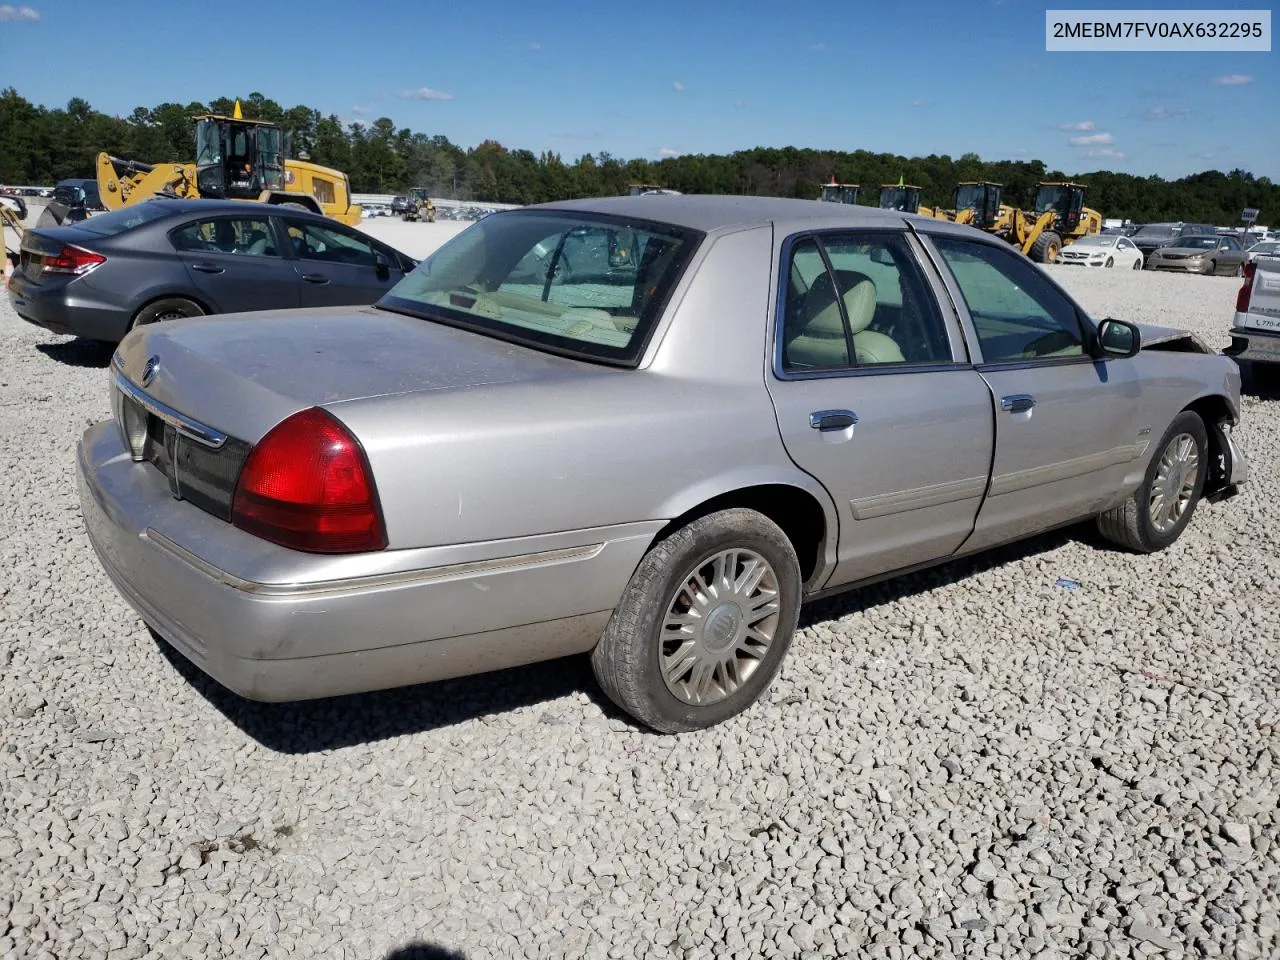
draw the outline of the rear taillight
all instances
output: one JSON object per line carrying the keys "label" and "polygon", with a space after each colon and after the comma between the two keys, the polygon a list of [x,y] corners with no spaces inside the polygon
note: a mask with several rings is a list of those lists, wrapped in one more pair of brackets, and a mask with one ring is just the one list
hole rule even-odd
{"label": "rear taillight", "polygon": [[297,413],[278,424],[253,448],[240,475],[232,506],[232,523],[247,532],[292,549],[317,553],[350,553],[382,550],[388,545],[370,468],[360,444],[336,418],[317,407]]}
{"label": "rear taillight", "polygon": [[83,274],[106,262],[106,257],[99,254],[74,245],[66,244],[58,254],[52,256],[46,255],[42,258],[41,267],[45,273],[72,274]]}
{"label": "rear taillight", "polygon": [[1243,283],[1237,295],[1236,308],[1236,313],[1247,313],[1251,300],[1251,294],[1256,267],[1256,263],[1251,262],[1244,265],[1242,271]]}

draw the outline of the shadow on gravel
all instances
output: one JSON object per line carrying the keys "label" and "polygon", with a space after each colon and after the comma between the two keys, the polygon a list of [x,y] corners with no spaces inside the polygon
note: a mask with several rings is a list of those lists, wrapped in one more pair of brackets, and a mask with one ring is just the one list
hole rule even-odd
{"label": "shadow on gravel", "polygon": [[52,344],[37,344],[36,349],[53,359],[70,366],[96,368],[108,367],[115,349],[114,345],[79,339]]}
{"label": "shadow on gravel", "polygon": [[466,960],[465,954],[459,951],[452,950],[435,944],[420,942],[416,942],[397,949],[386,955],[385,960]]}
{"label": "shadow on gravel", "polygon": [[[623,716],[597,686],[587,656],[576,656],[468,677],[376,692],[292,703],[261,703],[240,697],[208,677],[152,629],[151,634],[166,659],[195,690],[249,736],[271,750],[292,755],[353,746],[428,731],[547,702],[580,692],[588,695],[609,718]],[[559,723],[553,709],[539,719],[545,723]]]}
{"label": "shadow on gravel", "polygon": [[884,604],[960,582],[969,577],[1042,553],[1046,553],[1072,542],[1078,542],[1093,549],[1112,551],[1117,549],[1098,534],[1092,521],[1064,528],[915,573],[907,574],[818,601],[802,609],[799,626],[803,628],[829,620],[834,620]]}

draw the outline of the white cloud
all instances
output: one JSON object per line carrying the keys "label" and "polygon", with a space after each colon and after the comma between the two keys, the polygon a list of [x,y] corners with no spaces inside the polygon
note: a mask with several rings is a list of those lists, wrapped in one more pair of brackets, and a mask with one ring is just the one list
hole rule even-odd
{"label": "white cloud", "polygon": [[680,155],[680,151],[668,147],[664,147],[659,150],[659,156],[665,158],[676,157]]}
{"label": "white cloud", "polygon": [[672,90],[678,94],[681,94],[685,92],[685,87],[683,83],[679,80],[675,80],[672,84]]}
{"label": "white cloud", "polygon": [[1145,114],[1145,119],[1151,121],[1157,121],[1167,119],[1171,116],[1171,112],[1166,107],[1160,106],[1147,110]]}
{"label": "white cloud", "polygon": [[733,107],[737,109],[741,109],[746,106],[746,102],[742,99],[737,99],[733,101]]}
{"label": "white cloud", "polygon": [[828,47],[825,42],[818,42],[810,46],[810,50],[817,52],[823,52],[827,51]]}
{"label": "white cloud", "polygon": [[931,101],[922,99],[912,101],[909,105],[913,108],[923,108],[931,105]]}
{"label": "white cloud", "polygon": [[9,22],[20,21],[31,22],[41,20],[40,12],[29,6],[16,7],[8,4],[0,5],[0,21]]}
{"label": "white cloud", "polygon": [[1066,131],[1090,131],[1095,129],[1095,125],[1093,121],[1084,121],[1080,122],[1061,124],[1060,129]]}
{"label": "white cloud", "polygon": [[532,51],[538,51],[542,49],[542,45],[537,42],[530,42],[527,46],[528,49]]}
{"label": "white cloud", "polygon": [[453,94],[442,92],[425,86],[419,88],[403,91],[400,95],[400,99],[423,101],[449,101],[454,99]]}
{"label": "white cloud", "polygon": [[1235,86],[1251,84],[1254,80],[1253,76],[1238,74],[1230,74],[1214,78],[1213,82],[1215,85],[1228,86]]}
{"label": "white cloud", "polygon": [[1087,151],[1087,156],[1091,158],[1105,158],[1123,160],[1126,156],[1123,152],[1106,148]]}
{"label": "white cloud", "polygon": [[1070,144],[1077,146],[1084,146],[1114,143],[1114,136],[1106,132],[1070,138]]}

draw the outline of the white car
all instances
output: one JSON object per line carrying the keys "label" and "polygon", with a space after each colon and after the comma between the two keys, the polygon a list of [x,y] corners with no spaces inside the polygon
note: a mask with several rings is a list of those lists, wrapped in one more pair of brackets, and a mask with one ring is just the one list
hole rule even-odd
{"label": "white car", "polygon": [[1141,250],[1127,237],[1119,235],[1093,235],[1080,238],[1061,250],[1058,263],[1140,270],[1144,263],[1144,256]]}
{"label": "white car", "polygon": [[1275,240],[1262,240],[1247,249],[1246,254],[1246,263],[1254,263],[1259,256],[1280,257],[1280,239]]}

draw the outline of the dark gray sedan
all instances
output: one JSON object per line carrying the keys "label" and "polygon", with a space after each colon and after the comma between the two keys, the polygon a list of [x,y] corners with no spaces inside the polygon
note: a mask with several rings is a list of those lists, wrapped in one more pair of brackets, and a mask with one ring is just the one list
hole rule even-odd
{"label": "dark gray sedan", "polygon": [[156,199],[133,205],[68,226],[32,229],[24,234],[20,262],[8,284],[9,299],[21,318],[52,331],[115,344],[136,326],[181,317],[260,310],[372,304],[417,264],[413,259],[351,227],[300,209],[237,201]]}

